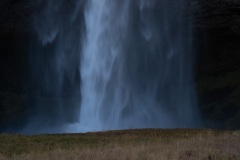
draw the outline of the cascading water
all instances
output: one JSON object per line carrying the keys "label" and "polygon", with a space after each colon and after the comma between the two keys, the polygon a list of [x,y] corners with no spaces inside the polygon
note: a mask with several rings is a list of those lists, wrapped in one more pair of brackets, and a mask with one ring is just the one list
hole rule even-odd
{"label": "cascading water", "polygon": [[[118,4],[117,1],[109,1],[105,0],[101,1],[94,0],[89,2],[88,8],[85,12],[86,26],[86,37],[83,49],[81,62],[81,70],[82,86],[81,90],[82,96],[82,103],[81,108],[80,123],[90,129],[102,129],[106,128],[120,127],[118,123],[120,118],[123,107],[128,103],[128,91],[124,85],[124,78],[122,74],[121,55],[122,43],[124,39],[124,33],[126,35],[128,11],[128,1]],[[112,17],[111,14],[115,14]]]}
{"label": "cascading water", "polygon": [[85,10],[85,15],[86,31],[84,39],[81,61],[81,76],[82,84],[81,89],[82,99],[80,119],[80,126],[87,130],[99,130],[112,129],[162,127],[191,127],[196,126],[198,119],[194,89],[192,85],[192,55],[191,32],[189,24],[186,23],[184,11],[187,4],[184,0],[170,1],[164,1],[145,0],[134,1],[124,0],[120,1],[106,0],[90,0]]}
{"label": "cascading water", "polygon": [[[133,128],[150,128],[194,127],[198,125],[199,117],[195,97],[192,72],[193,62],[193,56],[191,38],[191,28],[186,14],[187,0],[87,0],[70,1],[60,0],[39,0],[33,3],[35,7],[34,26],[38,40],[32,57],[35,80],[39,81],[41,87],[52,96],[62,96],[68,90],[67,97],[77,97],[81,101],[80,110],[75,107],[63,106],[63,101],[59,101],[60,106],[54,120],[49,127],[44,129],[35,123],[31,124],[30,130],[35,130],[33,126],[40,129],[34,132],[45,132],[51,128],[53,132],[80,132],[98,130]],[[44,126],[49,123],[46,119],[52,121],[54,113],[51,108],[51,113],[47,119],[49,109],[45,105],[43,115],[34,116],[34,122],[38,121]],[[79,121],[75,124],[70,125],[66,123],[73,123],[72,112],[79,113]],[[78,87],[73,87],[81,84],[81,96],[77,93]],[[71,110],[70,116],[66,115],[66,110]],[[45,104],[41,102],[40,107]]]}

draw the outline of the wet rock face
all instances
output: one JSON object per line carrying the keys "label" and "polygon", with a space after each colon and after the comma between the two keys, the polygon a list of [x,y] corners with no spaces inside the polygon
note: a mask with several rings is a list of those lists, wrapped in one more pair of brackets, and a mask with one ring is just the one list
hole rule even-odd
{"label": "wet rock face", "polygon": [[[240,44],[240,5],[238,0],[194,0],[189,3],[189,7],[194,13],[193,19],[194,38],[194,42],[196,54],[195,63],[195,73],[196,85],[200,110],[203,116],[204,126],[220,128],[240,128]],[[0,3],[0,86],[0,92],[4,92],[0,97],[10,97],[14,95],[4,94],[7,92],[18,93],[14,96],[15,102],[19,102],[19,107],[22,98],[17,95],[29,94],[33,100],[35,95],[48,96],[45,91],[35,83],[29,81],[30,74],[29,51],[29,44],[34,33],[30,20],[34,12],[39,12],[33,9],[34,6],[28,1],[22,2],[14,0],[1,0]],[[13,107],[14,114],[23,113],[24,116],[20,115],[19,119],[26,116],[33,109],[26,109],[26,107],[22,107],[15,108],[9,102],[8,108]],[[0,112],[4,114],[6,110],[5,103],[0,103]],[[0,123],[10,124],[7,118],[1,118],[9,115],[0,117]],[[66,95],[67,97],[71,92],[71,88]]]}
{"label": "wet rock face", "polygon": [[30,15],[30,9],[27,4],[13,1],[13,0],[8,1],[6,0],[2,0],[0,3],[0,54],[1,52],[0,59],[0,91],[4,90],[14,92],[18,92],[22,86],[22,84],[26,75],[28,61],[27,60],[27,52],[29,37],[29,29],[28,22]]}
{"label": "wet rock face", "polygon": [[205,126],[220,128],[240,128],[240,101],[238,100],[240,96],[240,65],[239,67],[240,59],[240,39],[239,30],[240,4],[236,1],[200,1],[200,6],[198,11],[196,14],[194,25],[195,31],[196,53],[197,51],[196,60],[196,80],[199,103],[200,109],[201,109]]}

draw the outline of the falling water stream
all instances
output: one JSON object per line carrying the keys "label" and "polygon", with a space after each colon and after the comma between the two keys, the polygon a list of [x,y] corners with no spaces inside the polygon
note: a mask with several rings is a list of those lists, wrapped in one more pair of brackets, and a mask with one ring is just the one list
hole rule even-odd
{"label": "falling water stream", "polygon": [[[82,83],[81,90],[82,98],[80,118],[80,126],[88,130],[98,130],[130,128],[169,127],[192,127],[196,125],[197,113],[196,104],[192,82],[192,57],[191,32],[190,28],[184,21],[184,14],[186,2],[182,0],[168,2],[164,1],[148,1],[140,0],[136,2],[127,0],[118,1],[108,0],[90,0],[85,10],[85,19],[86,31],[81,59],[81,77]],[[137,10],[137,17],[133,10]]]}
{"label": "falling water stream", "polygon": [[[200,123],[193,82],[193,67],[194,53],[192,42],[191,15],[187,7],[187,0],[80,0],[76,1],[52,0],[47,1],[39,0],[34,3],[37,8],[41,8],[34,17],[34,27],[42,50],[36,49],[34,63],[34,73],[38,73],[36,78],[49,90],[55,91],[54,95],[60,96],[68,88],[68,84],[80,84],[80,94],[71,93],[80,100],[80,108],[72,111],[78,114],[79,119],[72,124],[65,123],[66,119],[66,109],[70,110],[69,106],[62,106],[57,118],[64,127],[57,128],[52,132],[79,132],[114,129],[141,128],[164,128],[187,127],[196,127]],[[38,76],[40,68],[44,74],[43,79]]]}

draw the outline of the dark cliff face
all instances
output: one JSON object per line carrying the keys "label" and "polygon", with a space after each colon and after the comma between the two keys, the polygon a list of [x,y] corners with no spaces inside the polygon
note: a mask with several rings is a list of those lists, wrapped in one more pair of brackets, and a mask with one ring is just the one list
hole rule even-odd
{"label": "dark cliff face", "polygon": [[25,121],[24,117],[27,115],[23,114],[25,108],[23,96],[20,95],[24,93],[22,88],[26,84],[25,79],[28,74],[28,57],[27,50],[29,43],[28,24],[30,9],[27,4],[17,3],[17,1],[10,1],[4,0],[0,2],[0,127],[0,131],[5,130],[7,126],[21,127]]}
{"label": "dark cliff face", "polygon": [[27,4],[19,4],[13,1],[1,1],[0,4],[0,44],[0,50],[1,54],[0,63],[1,67],[0,68],[0,90],[2,91],[4,90],[14,92],[18,91],[18,86],[22,84],[28,67],[27,54],[27,50],[29,39],[28,29],[28,25],[27,25],[29,17],[28,13],[30,13],[30,9],[24,6]]}
{"label": "dark cliff face", "polygon": [[239,101],[240,93],[240,45],[240,4],[236,1],[214,1],[205,2],[202,0],[199,9],[196,13],[195,21],[194,21],[196,49],[196,82],[199,104],[204,120],[204,126],[220,128],[240,128],[240,105]]}
{"label": "dark cliff face", "polygon": [[[216,0],[214,1],[200,0],[189,3],[189,7],[194,11],[193,24],[195,53],[196,51],[195,62],[195,75],[199,106],[201,111],[205,127],[228,128],[240,128],[240,31],[240,5],[235,1],[224,1]],[[79,104],[79,99],[71,95],[72,91],[76,92],[75,88],[79,88],[79,82],[75,83],[66,82],[64,94],[56,95],[48,92],[40,85],[41,77],[39,77],[39,82],[33,78],[31,68],[33,63],[30,58],[30,44],[32,45],[34,39],[34,33],[32,23],[32,16],[36,11],[32,3],[12,0],[2,0],[0,3],[0,96],[0,131],[16,131],[16,129],[24,127],[30,116],[40,112],[40,116],[45,116],[46,124],[55,125],[61,119],[66,122],[72,122],[78,119],[77,111]],[[60,114],[56,112],[59,108],[63,108]],[[63,116],[64,114],[65,118],[59,118]]]}

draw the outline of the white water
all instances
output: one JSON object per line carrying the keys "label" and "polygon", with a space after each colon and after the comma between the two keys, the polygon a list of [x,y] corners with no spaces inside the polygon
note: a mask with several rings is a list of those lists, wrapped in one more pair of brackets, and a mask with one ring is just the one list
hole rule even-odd
{"label": "white water", "polygon": [[[120,127],[118,123],[120,119],[119,117],[128,97],[128,95],[124,95],[124,83],[122,77],[120,61],[122,37],[126,31],[128,12],[128,1],[122,3],[123,6],[117,6],[116,1],[103,0],[101,1],[94,0],[89,2],[88,7],[85,12],[86,26],[86,36],[82,54],[81,65],[81,69],[82,87],[81,85],[82,100],[80,120],[81,125],[89,127],[89,129],[99,130],[109,128],[116,126]],[[116,13],[118,9],[120,12]],[[110,84],[112,80],[112,84]]]}
{"label": "white water", "polygon": [[[160,127],[164,128],[181,127],[193,127],[199,117],[195,117],[197,112],[192,82],[191,64],[192,58],[191,46],[190,42],[191,36],[186,30],[190,28],[184,25],[181,20],[182,16],[176,16],[175,14],[182,14],[185,7],[185,1],[175,1],[179,9],[176,13],[171,3],[143,0],[136,2],[132,2],[128,0],[117,1],[109,0],[90,0],[85,10],[85,20],[86,28],[81,59],[81,76],[82,84],[81,89],[82,99],[79,128],[85,131],[132,128],[145,128]],[[139,11],[138,29],[134,27],[134,16],[132,10],[134,5],[138,7]],[[156,4],[160,4],[159,8],[162,15],[158,16],[157,22],[152,19],[155,15],[150,15]],[[134,29],[139,30],[134,34]]]}
{"label": "white water", "polygon": [[[52,118],[44,115],[33,115],[34,123],[30,122],[30,127],[26,128],[26,132],[81,132],[114,129],[139,128],[164,128],[187,127],[197,127],[200,123],[193,82],[193,61],[194,55],[192,45],[191,23],[185,19],[191,14],[186,14],[187,2],[183,0],[80,0],[76,1],[52,0],[47,1],[39,0],[33,3],[37,11],[34,16],[34,27],[39,41],[36,48],[37,52],[33,55],[34,59],[33,72],[42,86],[56,95],[60,96],[68,87],[67,85],[81,84],[81,98],[77,92],[79,90],[69,89],[74,97],[79,97],[80,104],[72,102],[80,108],[65,106],[59,101],[60,107],[55,113],[51,111]],[[75,120],[73,112],[77,113],[79,120],[73,124],[66,124]],[[70,110],[71,115],[67,115],[66,110]],[[45,106],[42,110],[46,111],[49,107]],[[38,76],[40,70],[43,76]],[[46,125],[49,121],[51,122],[47,128]],[[41,108],[42,103],[37,107]]]}

